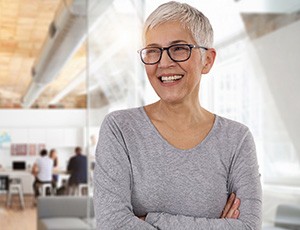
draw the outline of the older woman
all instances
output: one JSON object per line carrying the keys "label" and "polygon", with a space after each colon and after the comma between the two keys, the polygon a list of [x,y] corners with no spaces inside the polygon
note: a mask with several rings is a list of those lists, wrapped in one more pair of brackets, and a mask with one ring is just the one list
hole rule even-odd
{"label": "older woman", "polygon": [[[144,29],[145,47],[139,51],[141,59],[145,66],[149,81],[160,98],[157,102],[143,107],[113,112],[106,116],[101,128],[96,152],[95,185],[94,195],[97,225],[98,229],[162,229],[178,230],[187,229],[238,229],[261,229],[261,187],[255,148],[252,136],[247,127],[241,124],[209,112],[202,107],[199,100],[199,94],[201,75],[209,72],[215,60],[216,52],[212,47],[213,39],[213,31],[207,18],[196,9],[188,5],[175,2],[169,2],[159,7],[147,18]],[[234,195],[227,199],[234,192],[239,199],[232,202]]]}

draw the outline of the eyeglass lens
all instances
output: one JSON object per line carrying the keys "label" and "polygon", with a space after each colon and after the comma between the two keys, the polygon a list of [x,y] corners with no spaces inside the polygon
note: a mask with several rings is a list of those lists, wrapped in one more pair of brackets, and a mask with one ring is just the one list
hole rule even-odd
{"label": "eyeglass lens", "polygon": [[141,55],[142,61],[146,64],[154,64],[160,61],[162,54],[163,51],[166,50],[169,56],[173,61],[177,61],[178,62],[187,60],[190,56],[191,48],[189,45],[185,44],[180,44],[182,45],[173,45],[169,47],[165,48],[151,47],[142,49],[141,51]]}

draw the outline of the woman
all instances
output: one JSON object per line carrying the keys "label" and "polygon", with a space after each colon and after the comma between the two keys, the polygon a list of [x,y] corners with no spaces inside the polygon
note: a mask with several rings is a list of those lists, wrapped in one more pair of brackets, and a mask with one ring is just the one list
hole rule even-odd
{"label": "woman", "polygon": [[[56,149],[51,149],[49,155],[49,156],[53,161],[53,166],[54,170],[57,169],[58,165],[58,158]],[[53,174],[52,177],[52,185],[55,190],[57,187],[58,180],[58,176],[57,174]]]}
{"label": "woman", "polygon": [[[215,60],[216,52],[212,47],[213,31],[207,18],[196,9],[188,5],[175,2],[169,2],[158,7],[146,20],[144,28],[144,36],[145,48],[139,51],[150,83],[160,98],[158,102],[143,107],[114,112],[108,115],[102,123],[96,152],[95,183],[94,195],[97,227],[101,229],[168,229],[172,230],[193,229],[238,229],[261,229],[261,187],[255,148],[252,136],[248,128],[241,124],[211,113],[202,107],[199,100],[199,94],[201,75],[209,72]],[[234,192],[239,199],[234,200]]]}

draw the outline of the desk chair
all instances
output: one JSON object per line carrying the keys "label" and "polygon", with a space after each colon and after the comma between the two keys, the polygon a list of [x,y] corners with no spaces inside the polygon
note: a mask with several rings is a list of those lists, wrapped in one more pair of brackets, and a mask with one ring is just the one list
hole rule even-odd
{"label": "desk chair", "polygon": [[8,192],[6,191],[8,191],[9,183],[9,176],[7,175],[0,175],[0,191]]}
{"label": "desk chair", "polygon": [[68,195],[75,196],[83,196],[84,194],[84,190],[88,191],[88,184],[86,183],[80,183],[78,184],[68,185]]}
{"label": "desk chair", "polygon": [[7,197],[7,206],[11,206],[12,195],[16,193],[17,192],[19,196],[19,199],[21,207],[23,210],[25,207],[24,202],[24,198],[23,191],[22,182],[20,178],[13,178],[9,180],[9,183]]}
{"label": "desk chair", "polygon": [[78,186],[78,188],[77,192],[78,196],[83,196],[83,190],[85,189],[87,192],[88,195],[88,184],[84,183],[80,183]]}
{"label": "desk chair", "polygon": [[50,193],[50,195],[54,195],[55,194],[54,190],[52,186],[52,183],[50,182],[48,183],[43,183],[39,185],[40,192],[40,196],[46,196],[47,194],[47,189],[49,189]]}

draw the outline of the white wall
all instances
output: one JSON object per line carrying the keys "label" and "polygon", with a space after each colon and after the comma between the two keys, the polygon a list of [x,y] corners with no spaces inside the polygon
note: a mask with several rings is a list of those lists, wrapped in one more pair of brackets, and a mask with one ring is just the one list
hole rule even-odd
{"label": "white wall", "polygon": [[26,110],[20,109],[13,109],[9,110],[0,110],[0,135],[6,132],[12,141],[0,144],[0,163],[3,167],[7,168],[11,167],[11,162],[17,160],[25,160],[30,167],[38,156],[11,156],[10,151],[10,143],[40,143],[45,142],[48,150],[51,148],[57,148],[59,159],[59,166],[64,169],[70,156],[74,155],[74,148],[78,145],[84,147],[86,142],[84,134],[87,121],[86,110],[78,109],[71,110],[63,109],[64,110],[56,109],[55,110],[31,109]]}
{"label": "white wall", "polygon": [[258,39],[254,41],[254,47],[256,48],[257,56],[258,57],[266,77],[267,82],[275,102],[276,106],[289,134],[290,137],[298,153],[300,153],[300,144],[299,140],[300,132],[300,93],[299,89],[300,83],[300,79],[299,75],[300,71],[300,67],[299,63],[300,57],[300,47],[299,43],[300,39],[300,21],[296,22]]}
{"label": "white wall", "polygon": [[11,109],[7,110],[0,110],[0,127],[17,127],[19,128],[24,127],[28,127],[32,128],[36,127],[40,128],[41,127],[83,127],[86,122],[86,110],[80,109],[69,110],[67,109],[52,109],[54,110],[46,109]]}
{"label": "white wall", "polygon": [[[46,142],[47,144],[47,149],[55,148],[58,150],[59,158],[59,167],[64,169],[70,156],[74,154],[74,148],[78,145],[83,147],[85,153],[94,150],[94,146],[90,146],[91,139],[90,138],[93,134],[97,139],[100,126],[110,107],[104,107],[99,109],[24,109],[18,109],[0,110],[0,165],[5,168],[10,167],[12,160],[25,160],[30,165],[32,165],[36,158],[35,156],[29,156],[23,157],[15,156],[11,156],[10,151],[10,143],[39,143]],[[9,143],[1,143],[1,136],[4,132],[8,133],[11,139]]]}
{"label": "white wall", "polygon": [[299,62],[300,58],[300,20],[287,26],[281,28],[271,33],[257,39],[253,43],[255,54],[252,61],[257,64],[256,67],[257,78],[263,86],[264,102],[263,114],[264,120],[263,126],[264,164],[264,170],[265,174],[263,178],[266,180],[263,187],[263,219],[265,224],[271,225],[274,223],[275,215],[278,204],[300,204],[299,178],[300,146],[299,138],[300,134],[300,90],[299,92],[300,80],[299,76],[300,70]]}

